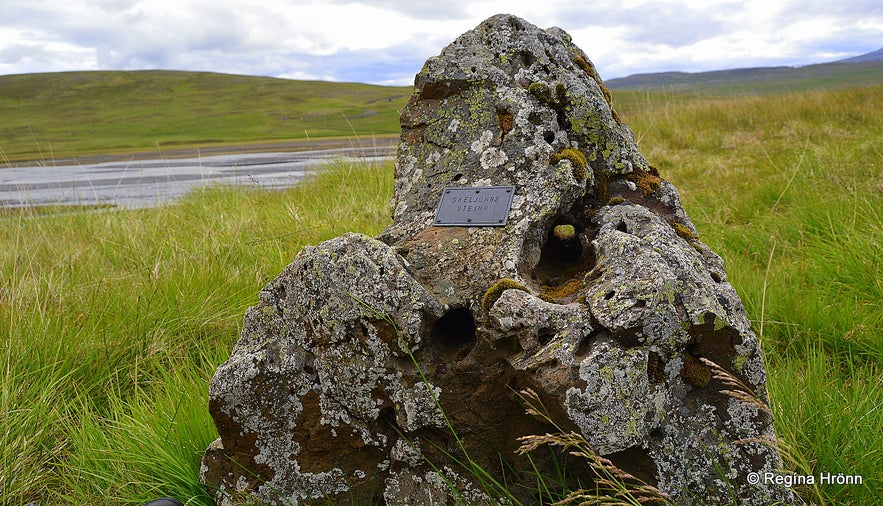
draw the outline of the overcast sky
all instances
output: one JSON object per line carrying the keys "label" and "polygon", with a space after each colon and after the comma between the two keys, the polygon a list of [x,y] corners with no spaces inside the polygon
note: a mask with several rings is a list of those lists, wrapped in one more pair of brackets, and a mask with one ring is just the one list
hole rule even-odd
{"label": "overcast sky", "polygon": [[883,0],[510,0],[506,1],[408,0],[249,0],[0,0],[0,74],[85,70],[175,69],[408,86],[427,58],[439,53],[444,46],[494,13],[512,13],[542,28],[557,26],[567,31],[596,65],[604,79],[665,70],[699,71],[756,66],[795,65],[824,62],[874,51],[883,47]]}

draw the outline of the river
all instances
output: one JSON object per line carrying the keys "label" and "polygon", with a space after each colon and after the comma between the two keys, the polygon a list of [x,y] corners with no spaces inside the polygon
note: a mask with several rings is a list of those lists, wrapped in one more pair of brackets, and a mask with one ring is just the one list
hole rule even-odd
{"label": "river", "polygon": [[273,189],[290,187],[312,173],[324,163],[334,160],[385,161],[394,158],[389,148],[341,148],[304,151],[232,154],[179,158],[167,158],[144,160],[121,160],[97,163],[0,168],[0,207],[17,207],[51,205],[111,205],[123,208],[139,208],[167,204],[194,190],[210,185],[242,185]]}

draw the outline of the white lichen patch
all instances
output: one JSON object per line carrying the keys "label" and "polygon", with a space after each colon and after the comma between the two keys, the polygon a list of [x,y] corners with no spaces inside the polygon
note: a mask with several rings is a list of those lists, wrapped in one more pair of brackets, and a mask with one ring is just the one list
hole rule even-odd
{"label": "white lichen patch", "polygon": [[484,130],[478,139],[472,142],[471,146],[471,150],[476,154],[480,154],[486,149],[487,149],[493,139],[494,135],[490,130]]}
{"label": "white lichen patch", "polygon": [[646,349],[623,349],[609,341],[603,341],[596,346],[580,365],[579,377],[587,383],[584,389],[572,387],[567,390],[565,404],[569,418],[579,427],[582,434],[601,455],[617,452],[638,444],[661,422],[669,404],[664,389],[649,383],[647,372],[648,353]]}
{"label": "white lichen patch", "polygon": [[484,170],[490,170],[504,164],[509,160],[505,152],[496,148],[488,148],[481,153],[480,160],[481,165]]}
{"label": "white lichen patch", "polygon": [[335,468],[329,471],[317,473],[306,473],[296,472],[283,477],[278,475],[271,481],[261,484],[257,489],[258,494],[266,498],[279,497],[279,490],[294,490],[289,496],[272,501],[271,504],[283,504],[287,506],[298,506],[301,500],[315,500],[326,499],[335,495],[346,493],[349,489],[345,474],[341,469]]}
{"label": "white lichen patch", "polygon": [[416,467],[424,462],[424,457],[417,441],[410,441],[404,438],[399,438],[394,444],[390,452],[390,458],[395,461],[403,462],[412,467]]}
{"label": "white lichen patch", "polygon": [[393,393],[392,399],[395,404],[397,422],[401,428],[408,432],[414,431],[426,427],[432,427],[441,428],[445,427],[445,418],[437,403],[442,393],[441,389],[428,383],[418,383],[408,387],[401,387]]}

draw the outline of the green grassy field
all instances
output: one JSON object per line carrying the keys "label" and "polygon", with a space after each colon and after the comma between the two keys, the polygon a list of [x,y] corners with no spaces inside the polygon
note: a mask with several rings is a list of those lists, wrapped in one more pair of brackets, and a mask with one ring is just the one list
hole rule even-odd
{"label": "green grassy field", "polygon": [[[207,410],[207,384],[216,366],[228,357],[247,307],[257,302],[257,293],[304,247],[352,230],[375,236],[388,224],[393,167],[337,165],[305,184],[282,192],[225,188],[199,191],[173,206],[139,210],[7,210],[0,219],[0,377],[0,504],[138,504],[168,494],[191,504],[211,504],[197,478],[201,454],[216,435]],[[644,155],[678,188],[703,240],[725,259],[728,276],[744,300],[764,348],[776,428],[790,469],[800,474],[839,473],[863,476],[864,485],[821,485],[798,488],[803,497],[818,504],[874,504],[883,494],[883,370],[883,279],[881,251],[883,196],[883,85],[870,87],[769,96],[703,98],[649,93],[617,93],[614,101],[624,121],[632,126]]]}
{"label": "green grassy field", "polygon": [[[77,156],[140,153],[156,153],[185,148],[207,148],[220,146],[362,136],[396,136],[399,132],[398,113],[412,92],[411,87],[392,87],[361,84],[287,80],[274,78],[180,71],[97,71],[31,74],[0,76],[0,164],[21,161],[51,162],[56,159]],[[652,74],[635,78],[609,80],[610,88],[639,86],[671,92],[668,99],[688,100],[697,95],[730,96],[805,91],[871,84],[883,81],[883,63],[870,62],[811,65],[799,68],[746,69],[692,74]],[[630,92],[619,92],[622,97],[630,97]]]}
{"label": "green grassy field", "polygon": [[71,72],[0,76],[0,161],[33,160],[45,161],[78,155],[156,151],[173,148],[214,146],[227,144],[339,137],[399,134],[398,113],[410,95],[411,87],[390,87],[351,83],[334,83],[206,73],[166,71],[137,71],[133,72]]}

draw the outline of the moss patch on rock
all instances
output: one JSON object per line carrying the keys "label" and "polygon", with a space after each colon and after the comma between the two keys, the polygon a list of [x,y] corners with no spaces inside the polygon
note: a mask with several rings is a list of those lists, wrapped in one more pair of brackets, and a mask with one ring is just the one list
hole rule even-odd
{"label": "moss patch on rock", "polygon": [[549,161],[554,165],[563,160],[569,160],[575,167],[579,167],[585,169],[588,163],[584,154],[578,150],[573,148],[567,148],[552,155]]}
{"label": "moss patch on rock", "polygon": [[648,197],[658,190],[663,180],[658,175],[649,170],[635,170],[627,176],[630,181],[634,182],[637,187],[645,197]]}
{"label": "moss patch on rock", "polygon": [[568,240],[574,237],[576,233],[574,226],[569,224],[557,225],[553,230],[553,234],[557,239],[562,240]]}
{"label": "moss patch on rock", "polygon": [[694,233],[686,226],[678,222],[674,222],[670,224],[672,227],[679,236],[689,242],[695,241],[699,239],[698,235]]}
{"label": "moss patch on rock", "polygon": [[489,310],[505,290],[514,289],[529,292],[527,287],[515,280],[508,278],[504,278],[495,282],[484,294],[480,303],[485,310]]}
{"label": "moss patch on rock", "polygon": [[567,303],[573,300],[575,297],[585,285],[583,277],[579,277],[557,286],[544,286],[539,296],[539,298],[548,302],[559,303]]}

